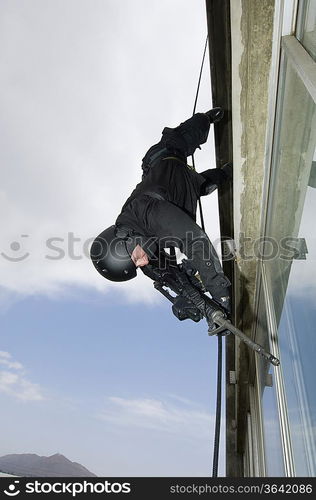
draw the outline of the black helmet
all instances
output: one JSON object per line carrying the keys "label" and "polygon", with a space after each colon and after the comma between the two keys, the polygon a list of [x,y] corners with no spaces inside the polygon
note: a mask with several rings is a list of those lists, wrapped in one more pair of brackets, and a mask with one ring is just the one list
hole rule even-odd
{"label": "black helmet", "polygon": [[123,238],[117,228],[114,224],[105,230],[95,238],[92,244],[90,252],[90,256],[97,271],[104,277],[112,281],[118,282],[127,281],[137,276],[136,266],[131,258],[131,254],[134,247],[131,244],[130,239],[127,234]]}

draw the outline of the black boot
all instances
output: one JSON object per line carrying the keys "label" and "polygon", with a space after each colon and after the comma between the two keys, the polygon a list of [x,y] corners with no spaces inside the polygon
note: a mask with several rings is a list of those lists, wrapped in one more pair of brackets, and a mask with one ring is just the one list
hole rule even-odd
{"label": "black boot", "polygon": [[216,107],[212,109],[205,113],[208,117],[210,119],[210,123],[216,123],[220,121],[223,118],[224,114],[224,110],[220,107]]}
{"label": "black boot", "polygon": [[233,168],[231,163],[227,163],[220,167],[220,170],[225,174],[223,175],[227,178],[225,179],[227,182],[231,182],[233,179]]}

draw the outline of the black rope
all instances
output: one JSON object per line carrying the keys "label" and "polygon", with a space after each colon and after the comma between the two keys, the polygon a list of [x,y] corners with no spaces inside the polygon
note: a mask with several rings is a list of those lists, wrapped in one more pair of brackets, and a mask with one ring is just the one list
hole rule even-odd
{"label": "black rope", "polygon": [[199,92],[202,74],[204,65],[206,52],[208,41],[208,36],[207,34],[204,50],[200,70],[197,88],[194,104],[193,111],[193,115],[195,114],[196,108]]}
{"label": "black rope", "polygon": [[[195,114],[198,98],[200,87],[202,74],[204,65],[206,52],[208,41],[208,35],[207,35],[203,53],[202,61],[200,69],[199,77],[197,87],[194,104],[193,109],[193,115]],[[198,201],[201,226],[204,232],[205,228],[204,219],[202,205],[200,197]],[[195,164],[194,155],[192,155],[192,165],[194,170],[196,170],[195,168]]]}
{"label": "black rope", "polygon": [[[218,473],[219,448],[220,440],[221,413],[222,381],[222,334],[217,335],[218,339],[218,354],[217,377],[217,386],[216,409],[215,430],[214,439],[213,462],[213,470],[212,477],[217,477]],[[198,81],[196,94],[194,104],[193,111],[193,115],[195,114],[200,87],[205,58],[208,41],[208,35],[206,39]],[[205,228],[203,212],[202,205],[200,197],[198,201],[199,205],[199,211],[200,215],[201,227],[205,233]],[[192,165],[194,170],[196,170],[195,167],[194,155],[192,155]]]}
{"label": "black rope", "polygon": [[214,440],[213,463],[213,472],[212,477],[217,477],[218,475],[219,446],[220,440],[221,411],[222,387],[222,335],[218,333],[218,358],[217,381],[217,387],[216,410],[215,431]]}

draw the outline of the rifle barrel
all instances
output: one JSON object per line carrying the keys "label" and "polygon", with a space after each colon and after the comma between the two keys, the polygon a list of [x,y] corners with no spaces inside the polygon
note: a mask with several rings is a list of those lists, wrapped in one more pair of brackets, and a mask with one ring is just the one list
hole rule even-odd
{"label": "rifle barrel", "polygon": [[252,349],[256,351],[268,360],[275,366],[281,365],[279,359],[274,356],[270,353],[265,350],[261,345],[255,342],[246,335],[240,330],[224,318],[223,314],[219,310],[213,314],[213,321],[219,326],[224,327],[232,333],[237,336]]}

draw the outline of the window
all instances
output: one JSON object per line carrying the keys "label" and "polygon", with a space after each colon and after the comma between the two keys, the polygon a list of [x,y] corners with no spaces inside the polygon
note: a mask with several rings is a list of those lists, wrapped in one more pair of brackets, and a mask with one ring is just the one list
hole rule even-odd
{"label": "window", "polygon": [[[282,379],[285,385],[276,393],[280,401],[283,397],[287,411],[286,425],[289,429],[283,435],[283,441],[288,439],[288,445],[294,464],[294,473],[298,476],[316,476],[316,393],[314,388],[316,371],[316,342],[315,335],[316,313],[315,301],[316,293],[316,244],[315,233],[316,195],[315,149],[316,143],[316,65],[294,37],[284,37],[277,108],[276,127],[274,142],[266,230],[266,235],[269,239],[264,266],[266,270],[270,298],[273,304],[275,320],[278,331],[277,340],[280,353]],[[263,396],[263,409],[269,407],[267,389]],[[307,13],[313,11],[315,3],[304,2]],[[310,33],[310,19],[305,18],[305,32]]]}
{"label": "window", "polygon": [[306,259],[297,260],[293,262],[279,328],[279,343],[282,354],[283,375],[285,382],[290,427],[296,471],[297,475],[316,476],[316,394],[315,390],[316,356],[316,340],[315,336],[316,314],[315,298],[316,294],[316,243],[314,225],[316,210],[316,188],[308,187],[306,194],[299,234],[306,243],[307,250]]}
{"label": "window", "polygon": [[[282,442],[280,433],[279,416],[276,394],[276,381],[273,368],[270,365],[263,357],[258,357],[257,362],[257,370],[258,386],[259,392],[262,397],[261,401],[262,415],[262,422],[264,438],[265,475],[269,477],[274,476],[283,477],[285,473],[282,452]],[[263,287],[261,287],[257,320],[256,341],[260,342],[266,350],[271,351],[271,347],[266,332],[270,330],[267,315],[267,305]]]}

